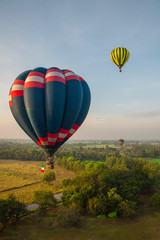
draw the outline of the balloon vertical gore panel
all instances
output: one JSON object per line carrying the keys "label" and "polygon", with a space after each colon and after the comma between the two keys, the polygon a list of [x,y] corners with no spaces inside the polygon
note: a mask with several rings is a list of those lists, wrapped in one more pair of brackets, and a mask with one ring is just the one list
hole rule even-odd
{"label": "balloon vertical gore panel", "polygon": [[28,70],[22,73],[16,78],[11,87],[9,94],[9,105],[14,118],[18,124],[29,137],[43,149],[47,157],[51,157],[57,150],[61,146],[77,131],[87,116],[89,110],[91,99],[91,95],[89,87],[86,81],[81,77],[70,70],[64,69],[64,70],[54,67],[48,69],[41,67],[39,67],[32,70]]}

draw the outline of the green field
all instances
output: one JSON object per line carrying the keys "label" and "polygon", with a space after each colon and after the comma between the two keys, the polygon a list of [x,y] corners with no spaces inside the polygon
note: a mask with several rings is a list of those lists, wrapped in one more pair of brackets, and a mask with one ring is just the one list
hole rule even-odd
{"label": "green field", "polygon": [[7,194],[13,193],[19,201],[26,203],[31,203],[33,199],[32,199],[34,191],[44,189],[49,189],[53,191],[55,193],[59,191],[61,191],[62,187],[61,182],[63,178],[71,178],[75,176],[74,172],[61,168],[57,166],[56,165],[54,170],[56,177],[56,181],[55,181],[50,185],[42,183],[42,178],[44,173],[41,173],[41,165],[44,165],[44,162],[25,161],[9,160],[0,160],[0,198],[6,199],[5,198],[9,195]]}
{"label": "green field", "polygon": [[116,146],[114,145],[98,144],[89,144],[85,146],[82,147],[89,148],[106,148],[106,146],[110,147],[111,148],[116,148]]}
{"label": "green field", "polygon": [[155,158],[157,159],[145,159],[148,161],[156,163],[160,166],[160,158]]}

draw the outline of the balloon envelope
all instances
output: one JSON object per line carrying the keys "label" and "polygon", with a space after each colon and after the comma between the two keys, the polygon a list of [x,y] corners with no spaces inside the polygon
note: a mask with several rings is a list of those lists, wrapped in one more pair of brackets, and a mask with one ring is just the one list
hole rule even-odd
{"label": "balloon envelope", "polygon": [[121,73],[121,69],[123,66],[128,60],[130,55],[129,51],[125,48],[121,47],[118,48],[114,48],[116,49],[112,50],[111,55],[110,54],[111,59],[116,66],[118,66],[118,67]]}
{"label": "balloon envelope", "polygon": [[47,69],[42,67],[40,67],[33,70],[29,70],[22,73],[15,80],[10,90],[9,97],[9,103],[12,114],[19,125],[33,141],[43,148],[47,156],[50,157],[56,152],[58,148],[74,134],[83,122],[87,115],[90,105],[91,96],[89,88],[85,80],[70,70],[61,70],[55,67]]}
{"label": "balloon envelope", "polygon": [[124,144],[124,140],[123,139],[119,139],[119,145],[122,146]]}

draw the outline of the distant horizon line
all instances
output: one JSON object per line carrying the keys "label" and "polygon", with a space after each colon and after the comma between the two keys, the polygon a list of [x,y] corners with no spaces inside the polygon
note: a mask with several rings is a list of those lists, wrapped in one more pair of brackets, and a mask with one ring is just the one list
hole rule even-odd
{"label": "distant horizon line", "polygon": [[[74,142],[78,141],[76,142],[85,141],[116,141],[120,140],[117,138],[113,138],[115,139],[70,139],[66,142]],[[0,141],[5,140],[22,141],[26,141],[35,142],[31,139],[23,138],[0,138]],[[160,139],[139,139],[137,138],[138,139],[132,138],[134,139],[130,138],[131,139],[127,138],[129,139],[124,138],[125,141],[160,141]]]}

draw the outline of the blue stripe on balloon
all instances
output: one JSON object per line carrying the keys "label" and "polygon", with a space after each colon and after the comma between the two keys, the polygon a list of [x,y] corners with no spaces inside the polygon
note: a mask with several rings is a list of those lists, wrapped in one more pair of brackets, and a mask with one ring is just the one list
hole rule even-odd
{"label": "blue stripe on balloon", "polygon": [[[87,83],[85,82],[87,81],[82,80],[84,81],[81,81],[83,92],[83,99],[81,107],[81,109],[77,118],[74,124],[78,125],[79,127],[82,124],[86,117],[89,110],[91,99],[91,95],[90,90]],[[66,137],[61,144],[61,145],[67,141],[69,139]]]}
{"label": "blue stripe on balloon", "polygon": [[25,89],[24,90],[24,100],[26,108],[27,113],[33,128],[39,138],[43,138],[47,136],[47,132],[45,122],[45,117],[44,98],[44,90],[41,88],[27,88]]}
{"label": "blue stripe on balloon", "polygon": [[81,109],[77,118],[75,122],[76,125],[80,126],[83,122],[85,119],[89,109],[91,100],[91,95],[90,90],[87,83],[85,82],[87,81],[81,81],[82,86],[83,90],[83,100],[82,104]]}
{"label": "blue stripe on balloon", "polygon": [[80,81],[76,80],[70,80],[66,82],[66,104],[64,112],[63,120],[62,121],[61,128],[70,130],[77,118],[81,108],[83,97],[83,91],[82,86]]}
{"label": "blue stripe on balloon", "polygon": [[[24,102],[23,96],[12,97],[12,104],[11,111],[15,119],[19,125],[28,136],[34,141],[38,141],[38,139],[32,127],[26,112]],[[25,80],[27,76],[31,71],[32,70],[27,70],[29,71],[26,71],[17,76],[18,77],[14,80],[21,80],[25,81]]]}
{"label": "blue stripe on balloon", "polygon": [[56,81],[52,81],[50,82],[46,82],[45,85],[45,98],[46,116],[46,120],[48,134],[49,133],[55,134],[59,132],[64,111],[66,95],[66,85],[63,83]]}
{"label": "blue stripe on balloon", "polygon": [[23,96],[18,96],[20,97],[16,97],[12,98],[12,105],[11,110],[13,115],[15,119],[19,125],[24,131],[33,141],[37,142],[38,140],[38,139],[31,125],[25,109],[24,103]]}
{"label": "blue stripe on balloon", "polygon": [[[45,138],[47,135],[46,123],[45,112],[45,106],[44,93],[44,89],[42,88],[34,87],[30,87],[28,88],[24,88],[24,101],[27,113],[30,121],[34,130],[39,138]],[[34,72],[39,72],[45,74],[47,69],[43,68],[37,68],[31,71]]]}

